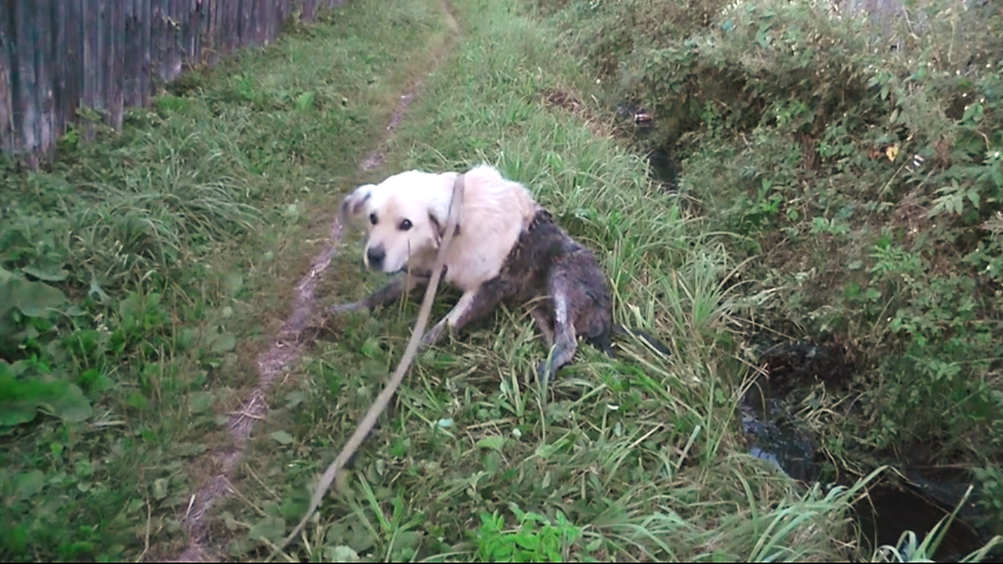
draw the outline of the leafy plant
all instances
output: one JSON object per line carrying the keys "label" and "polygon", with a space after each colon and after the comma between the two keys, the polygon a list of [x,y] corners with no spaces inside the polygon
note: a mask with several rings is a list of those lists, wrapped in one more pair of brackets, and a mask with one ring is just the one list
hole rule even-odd
{"label": "leafy plant", "polygon": [[[833,391],[833,398],[858,397],[854,410],[818,429],[846,448],[843,460],[866,459],[891,447],[936,443],[939,456],[962,457],[975,466],[988,466],[1003,455],[997,422],[1001,417],[999,366],[1002,310],[999,295],[1003,269],[1003,158],[1003,68],[998,55],[1003,47],[1003,14],[998,5],[966,4],[964,8],[939,0],[905,2],[901,19],[844,10],[837,15],[829,2],[760,0],[719,5],[714,2],[697,2],[712,14],[702,25],[673,29],[640,26],[625,17],[627,5],[557,13],[552,19],[565,29],[563,40],[585,55],[604,34],[630,38],[607,46],[618,81],[602,82],[609,106],[624,100],[647,107],[655,126],[629,140],[637,149],[670,151],[681,164],[680,192],[711,230],[740,234],[725,243],[738,261],[750,259],[741,277],[751,282],[745,291],[754,296],[775,295],[754,311],[764,325],[814,336],[834,333],[852,343],[859,370]],[[657,1],[628,3],[637,15],[654,13]]]}
{"label": "leafy plant", "polygon": [[490,515],[481,514],[481,526],[473,536],[477,545],[477,558],[482,562],[562,562],[569,546],[581,537],[581,530],[569,523],[563,513],[557,511],[555,524],[544,516],[531,512],[525,512],[513,503],[508,506],[518,522],[518,529],[506,529],[505,520],[497,511]]}

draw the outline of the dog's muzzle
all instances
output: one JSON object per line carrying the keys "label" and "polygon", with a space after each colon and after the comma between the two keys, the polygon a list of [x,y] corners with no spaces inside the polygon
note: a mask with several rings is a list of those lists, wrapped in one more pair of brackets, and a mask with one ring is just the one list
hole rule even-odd
{"label": "dog's muzzle", "polygon": [[382,247],[375,247],[367,250],[366,255],[367,266],[372,269],[377,270],[382,270],[383,263],[386,257],[386,250]]}

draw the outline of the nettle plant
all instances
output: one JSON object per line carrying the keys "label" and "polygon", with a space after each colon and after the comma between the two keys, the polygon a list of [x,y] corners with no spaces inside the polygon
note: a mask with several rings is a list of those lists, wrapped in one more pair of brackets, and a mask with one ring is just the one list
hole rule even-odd
{"label": "nettle plant", "polygon": [[[992,422],[1003,405],[993,400],[993,388],[999,384],[986,376],[1003,350],[992,336],[997,322],[986,317],[986,309],[978,294],[976,278],[966,273],[937,273],[923,251],[909,250],[893,242],[891,234],[887,231],[871,249],[870,286],[856,297],[863,313],[885,331],[879,331],[885,353],[880,362],[882,382],[873,392],[876,410],[883,422],[880,429],[875,429],[869,440],[878,446],[885,446],[909,433],[949,437],[960,440],[974,430]],[[916,427],[901,426],[899,413],[914,413],[935,408],[943,416],[936,421],[913,418]]]}
{"label": "nettle plant", "polygon": [[[170,316],[160,303],[160,294],[132,292],[112,307],[107,307],[89,296],[75,304],[68,300],[65,292],[54,284],[65,279],[66,270],[44,271],[30,267],[12,270],[0,267],[0,435],[10,434],[19,426],[35,421],[40,414],[56,417],[67,423],[77,423],[89,419],[93,412],[92,403],[115,385],[113,377],[116,364],[134,357],[156,357],[163,348],[175,346]],[[127,399],[128,406],[143,409],[146,405],[145,397],[152,394],[148,380],[141,373],[140,390]],[[91,291],[103,293],[96,285]]]}
{"label": "nettle plant", "polygon": [[[911,195],[916,234],[908,244],[907,237],[886,231],[870,252],[872,284],[890,290],[883,305],[885,327],[896,337],[902,352],[885,359],[886,372],[900,375],[891,379],[882,402],[906,413],[935,406],[944,417],[944,436],[963,437],[975,429],[985,429],[1002,411],[993,359],[1001,358],[1003,351],[993,333],[998,333],[1001,257],[998,222],[1003,192],[1003,130],[1000,121],[1000,62],[953,71],[932,40],[922,52],[927,55],[907,73],[878,72],[869,82],[888,105],[888,131],[896,135],[887,146],[907,155],[878,194],[899,207],[905,194]],[[971,61],[985,58],[973,52]]]}

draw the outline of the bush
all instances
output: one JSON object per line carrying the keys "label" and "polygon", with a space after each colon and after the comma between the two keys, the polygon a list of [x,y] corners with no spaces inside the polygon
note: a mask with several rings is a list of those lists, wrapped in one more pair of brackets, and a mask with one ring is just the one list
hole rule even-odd
{"label": "bush", "polygon": [[697,204],[713,228],[743,235],[727,241],[739,259],[755,256],[743,276],[754,284],[749,293],[780,289],[760,309],[768,323],[792,322],[812,334],[839,334],[855,345],[860,368],[854,385],[866,401],[853,418],[833,418],[860,447],[883,448],[922,439],[952,453],[960,449],[988,462],[1003,456],[1003,437],[994,423],[1003,415],[1003,383],[1000,378],[1003,251],[1003,77],[1003,8],[998,3],[917,1],[900,10],[888,2],[872,17],[841,12],[828,2],[769,0],[738,2],[728,6],[709,0],[670,16],[669,2],[638,0],[622,3],[574,2],[556,16],[565,31],[562,39],[589,61],[600,76],[617,77],[606,93],[614,100],[644,104],[655,119],[655,129],[639,146],[672,150],[681,163],[680,193]]}

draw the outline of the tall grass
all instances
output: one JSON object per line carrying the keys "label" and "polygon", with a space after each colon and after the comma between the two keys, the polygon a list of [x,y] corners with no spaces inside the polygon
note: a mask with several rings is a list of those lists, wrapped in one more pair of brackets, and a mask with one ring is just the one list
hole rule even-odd
{"label": "tall grass", "polygon": [[131,109],[121,132],[102,131],[96,143],[82,143],[74,130],[61,140],[56,164],[46,172],[24,173],[10,163],[0,163],[0,435],[0,556],[8,560],[112,560],[168,557],[186,542],[180,523],[197,485],[219,468],[205,452],[232,447],[225,423],[248,387],[256,384],[255,350],[286,312],[290,290],[323,236],[332,194],[356,182],[358,160],[378,139],[402,89],[429,55],[406,48],[411,42],[441,42],[447,29],[435,3],[396,2],[381,9],[385,17],[374,24],[365,7],[347,6],[309,28],[296,28],[270,48],[245,51],[214,69],[192,71],[160,93],[151,109]]}
{"label": "tall grass", "polygon": [[[452,58],[435,72],[390,144],[385,175],[407,169],[462,170],[482,161],[497,166],[507,177],[523,182],[574,236],[595,250],[614,284],[616,320],[649,330],[670,345],[673,355],[663,356],[634,339],[619,339],[617,361],[583,345],[575,362],[542,390],[532,369],[546,354],[525,312],[503,309],[484,326],[422,355],[400,392],[398,405],[357,457],[353,471],[333,492],[291,557],[310,559],[355,554],[378,559],[444,561],[523,558],[589,560],[829,560],[847,557],[853,535],[846,510],[874,475],[849,488],[801,488],[777,469],[747,454],[735,414],[749,370],[740,359],[730,328],[750,307],[731,277],[737,266],[716,234],[706,234],[700,218],[649,182],[645,162],[602,133],[613,129],[583,92],[591,78],[570,55],[555,50],[551,28],[522,15],[514,2],[471,0],[451,4],[465,33]],[[278,517],[291,524],[305,508],[313,478],[336,453],[376,394],[400,353],[416,313],[412,301],[369,314],[352,315],[331,323],[337,340],[318,344],[304,368],[276,391],[289,405],[271,413],[241,487],[248,500],[269,495],[251,476],[273,476],[274,503],[257,517],[248,501],[232,500],[222,518],[245,523],[253,533],[235,542],[244,556],[281,537],[281,527],[267,534],[258,526]],[[328,285],[331,303],[360,297],[385,281],[381,275],[361,271],[357,237],[337,261],[348,274]],[[556,89],[587,102],[577,115],[546,103],[543,92]],[[280,432],[295,439],[282,447],[271,435]],[[443,296],[435,311],[442,316],[450,299]]]}

